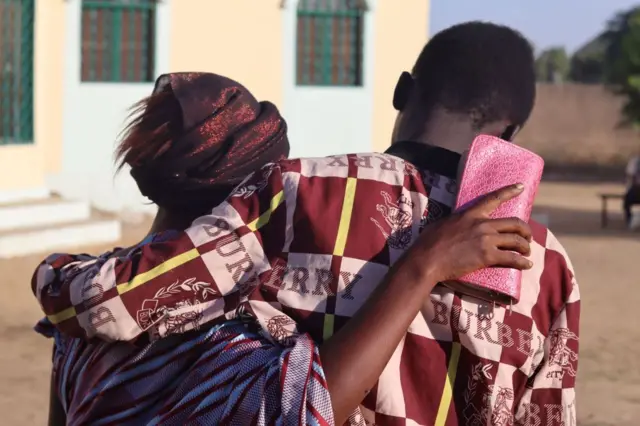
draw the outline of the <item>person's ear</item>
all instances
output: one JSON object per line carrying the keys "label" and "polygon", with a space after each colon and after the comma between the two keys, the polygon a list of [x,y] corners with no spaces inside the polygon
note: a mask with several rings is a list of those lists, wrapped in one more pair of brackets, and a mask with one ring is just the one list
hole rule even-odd
{"label": "person's ear", "polygon": [[393,107],[398,111],[402,111],[406,106],[409,101],[410,95],[413,89],[414,84],[414,80],[410,73],[405,71],[400,76],[397,83],[394,91],[393,102]]}

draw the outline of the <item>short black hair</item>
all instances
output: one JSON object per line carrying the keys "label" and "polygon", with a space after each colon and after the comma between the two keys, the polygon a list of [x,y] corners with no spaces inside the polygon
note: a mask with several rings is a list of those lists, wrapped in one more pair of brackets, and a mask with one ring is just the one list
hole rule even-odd
{"label": "short black hair", "polygon": [[436,107],[441,107],[448,111],[471,114],[475,125],[478,129],[487,123],[500,120],[509,120],[511,124],[523,126],[530,114],[535,100],[535,73],[533,48],[527,39],[520,33],[508,27],[485,22],[474,21],[455,25],[438,33],[427,43],[417,60],[412,73],[427,112]]}

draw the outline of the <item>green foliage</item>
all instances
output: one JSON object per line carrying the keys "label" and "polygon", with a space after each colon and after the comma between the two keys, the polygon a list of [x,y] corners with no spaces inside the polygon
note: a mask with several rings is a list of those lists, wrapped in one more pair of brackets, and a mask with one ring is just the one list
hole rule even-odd
{"label": "green foliage", "polygon": [[553,47],[540,53],[535,63],[537,80],[544,82],[560,83],[566,80],[569,77],[570,63],[568,56],[564,47]]}
{"label": "green foliage", "polygon": [[605,56],[605,82],[610,85],[616,92],[626,96],[624,111],[626,117],[631,124],[640,126],[640,6],[619,14],[609,23],[606,34],[609,43]]}
{"label": "green foliage", "polygon": [[569,80],[580,83],[591,84],[603,83],[605,79],[605,55],[608,45],[608,41],[604,34],[600,34],[576,51],[571,58],[570,63]]}
{"label": "green foliage", "polygon": [[640,5],[617,14],[608,22],[606,30],[577,51],[571,59],[570,64],[569,78],[577,82],[606,84],[617,93],[625,96],[626,102],[623,111],[627,122],[640,127]]}

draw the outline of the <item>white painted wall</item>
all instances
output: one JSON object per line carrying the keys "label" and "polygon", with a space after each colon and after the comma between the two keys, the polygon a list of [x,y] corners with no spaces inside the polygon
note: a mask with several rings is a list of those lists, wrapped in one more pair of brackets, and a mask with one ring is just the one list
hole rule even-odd
{"label": "white painted wall", "polygon": [[[155,207],[142,197],[127,169],[115,176],[114,151],[117,137],[123,126],[129,106],[152,92],[153,84],[130,83],[126,84],[100,83],[82,83],[80,76],[81,52],[81,0],[66,0],[66,9],[63,129],[62,167],[60,172],[47,177],[47,183],[51,189],[66,198],[86,200],[98,208],[109,211],[154,211]],[[290,0],[283,11],[282,62],[283,95],[281,110],[289,126],[289,137],[292,147],[291,157],[310,157],[352,152],[368,152],[372,150],[373,82],[376,7],[379,0],[370,0],[365,22],[363,87],[300,87],[295,85],[295,60],[296,0]],[[164,0],[158,3],[156,38],[156,75],[170,71],[171,26],[170,21],[170,3],[178,0]]]}
{"label": "white painted wall", "polygon": [[283,37],[283,78],[284,96],[282,112],[289,126],[289,136],[292,157],[315,157],[347,153],[368,152],[372,151],[373,75],[375,23],[376,4],[378,0],[368,0],[369,10],[366,14],[364,32],[363,87],[321,87],[295,86],[296,46],[296,18],[297,0],[286,1]]}
{"label": "white painted wall", "polygon": [[[154,83],[81,83],[81,0],[66,0],[66,10],[64,89],[62,166],[59,173],[48,176],[47,183],[51,189],[66,198],[90,201],[95,207],[109,211],[154,211],[155,207],[142,197],[127,169],[115,176],[114,151],[117,137],[123,126],[129,107],[137,101],[150,94]],[[155,71],[158,75],[169,71],[170,25],[169,3],[177,0],[164,0],[158,3],[157,11]]]}

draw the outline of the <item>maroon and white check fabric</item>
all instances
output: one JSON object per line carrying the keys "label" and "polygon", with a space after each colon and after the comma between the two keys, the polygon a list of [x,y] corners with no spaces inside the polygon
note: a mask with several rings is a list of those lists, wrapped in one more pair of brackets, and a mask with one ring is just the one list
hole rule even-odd
{"label": "maroon and white check fabric", "polygon": [[[195,328],[209,321],[252,315],[261,324],[266,336],[286,346],[301,333],[309,333],[318,344],[338,330],[361,307],[395,261],[415,241],[425,224],[449,213],[456,194],[456,181],[416,167],[389,154],[355,154],[324,158],[287,160],[265,167],[246,180],[226,201],[172,240],[145,245],[132,255],[89,260],[69,255],[49,257],[34,275],[34,290],[48,318],[61,331],[72,336],[133,341],[142,336],[154,338]],[[374,387],[350,422],[383,425],[576,425],[574,386],[578,359],[579,293],[570,261],[557,239],[545,228],[533,222],[532,269],[524,273],[521,301],[509,309],[488,304],[438,285],[417,316]],[[53,289],[47,277],[63,262],[63,285]]]}

